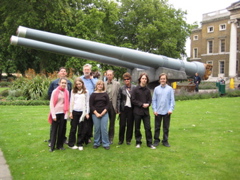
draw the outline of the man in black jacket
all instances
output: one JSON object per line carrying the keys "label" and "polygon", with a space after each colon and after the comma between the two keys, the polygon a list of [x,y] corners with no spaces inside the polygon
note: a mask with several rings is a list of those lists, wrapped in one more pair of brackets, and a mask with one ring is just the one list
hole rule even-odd
{"label": "man in black jacket", "polygon": [[150,122],[149,107],[150,106],[152,101],[150,89],[146,86],[149,81],[148,75],[146,73],[142,73],[139,78],[138,80],[139,84],[133,91],[132,94],[132,102],[134,106],[133,114],[134,113],[135,128],[136,148],[140,148],[142,143],[141,141],[142,137],[141,130],[140,132],[141,126],[141,120],[143,120],[146,138],[147,146],[151,148],[151,149],[155,149],[157,148],[152,145],[152,135]]}

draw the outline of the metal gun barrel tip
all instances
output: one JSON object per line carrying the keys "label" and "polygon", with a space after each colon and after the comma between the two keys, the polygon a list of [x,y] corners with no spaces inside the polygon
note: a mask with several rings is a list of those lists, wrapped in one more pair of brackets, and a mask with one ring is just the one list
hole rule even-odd
{"label": "metal gun barrel tip", "polygon": [[10,40],[10,44],[13,45],[17,45],[18,43],[18,37],[16,36],[11,36]]}
{"label": "metal gun barrel tip", "polygon": [[27,28],[22,26],[19,26],[17,30],[17,36],[21,37],[25,37],[26,35]]}

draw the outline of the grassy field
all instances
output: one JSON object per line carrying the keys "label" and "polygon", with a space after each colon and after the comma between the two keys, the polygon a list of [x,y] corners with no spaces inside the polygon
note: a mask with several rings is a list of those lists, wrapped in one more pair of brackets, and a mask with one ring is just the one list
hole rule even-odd
{"label": "grassy field", "polygon": [[[178,179],[216,179],[220,180],[231,179],[239,179],[240,161],[240,123],[239,119],[240,115],[240,98],[218,98],[212,99],[185,101],[180,101],[176,102],[175,110],[172,116],[171,122],[169,143],[171,144],[170,149],[161,145],[155,150],[146,147],[145,135],[143,139],[143,144],[140,149],[136,149],[134,139],[131,146],[125,144],[118,146],[118,121],[116,121],[116,129],[114,143],[109,151],[106,150],[101,147],[97,149],[92,149],[92,143],[84,147],[84,151],[72,150],[66,147],[66,151],[61,151],[57,150],[52,153],[48,151],[47,143],[43,141],[49,138],[49,125],[47,121],[47,116],[49,109],[47,106],[0,106],[0,146],[9,165],[13,179],[21,180],[22,179],[89,179],[93,180],[106,179]],[[152,131],[153,129],[153,116],[152,118]],[[68,131],[70,126],[68,121]],[[144,136],[144,130],[142,132]]]}

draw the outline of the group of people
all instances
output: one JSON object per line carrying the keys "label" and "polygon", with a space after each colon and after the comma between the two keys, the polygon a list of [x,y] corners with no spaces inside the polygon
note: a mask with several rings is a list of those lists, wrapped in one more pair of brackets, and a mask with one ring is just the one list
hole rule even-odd
{"label": "group of people", "polygon": [[[147,146],[152,149],[156,149],[160,142],[165,146],[169,148],[168,138],[170,123],[170,117],[173,111],[175,103],[173,88],[167,84],[167,75],[163,73],[159,77],[159,81],[160,85],[155,88],[152,96],[150,89],[146,86],[149,82],[149,78],[146,73],[142,73],[138,80],[138,85],[131,84],[131,76],[128,72],[123,74],[123,85],[121,86],[119,82],[114,80],[114,72],[111,70],[106,71],[106,80],[104,81],[94,78],[91,73],[91,65],[87,64],[83,66],[83,75],[75,79],[73,86],[70,81],[66,79],[67,73],[66,68],[60,68],[59,73],[59,79],[52,81],[48,92],[50,99],[50,108],[49,121],[51,125],[50,132],[50,141],[49,139],[50,152],[54,151],[56,146],[57,149],[64,150],[64,143],[66,143],[67,137],[65,137],[68,117],[72,120],[67,144],[69,148],[83,150],[83,145],[90,143],[93,136],[93,148],[96,149],[102,145],[108,151],[114,140],[115,128],[115,120],[118,113],[119,117],[119,140],[118,145],[123,144],[125,139],[126,144],[130,146],[133,136],[133,131],[135,126],[136,148],[140,148],[142,143],[141,125],[141,121],[143,121],[145,132]],[[154,137],[152,136],[149,109],[151,105],[155,116],[155,126]],[[160,139],[160,134],[161,124],[163,124],[163,137],[162,142]]]}

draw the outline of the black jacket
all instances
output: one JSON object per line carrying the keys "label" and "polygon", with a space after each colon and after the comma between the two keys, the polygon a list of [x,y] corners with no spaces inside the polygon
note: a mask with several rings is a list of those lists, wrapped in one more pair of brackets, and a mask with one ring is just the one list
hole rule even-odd
{"label": "black jacket", "polygon": [[[135,88],[134,89],[132,93],[132,103],[134,106],[134,111],[133,109],[134,114],[141,115],[149,115],[149,108],[151,104],[152,100],[150,89],[147,87],[142,87],[139,85]],[[142,106],[144,103],[148,103],[149,105],[149,107],[147,108],[143,108]]]}
{"label": "black jacket", "polygon": [[[126,105],[127,94],[126,89],[126,85],[125,85],[119,88],[119,90],[117,100],[117,106],[118,112],[122,112],[124,111],[125,103]],[[131,85],[130,90],[131,88],[130,93],[131,96],[133,90],[136,86],[135,85]]]}

